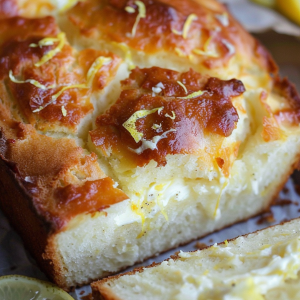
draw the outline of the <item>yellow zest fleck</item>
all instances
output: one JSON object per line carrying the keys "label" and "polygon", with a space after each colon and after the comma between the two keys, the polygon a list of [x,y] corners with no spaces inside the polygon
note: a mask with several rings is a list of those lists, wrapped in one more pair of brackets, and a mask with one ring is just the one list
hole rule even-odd
{"label": "yellow zest fleck", "polygon": [[59,39],[57,38],[47,37],[43,39],[38,42],[38,44],[32,43],[28,46],[31,47],[40,47],[53,45],[55,42],[59,42]]}
{"label": "yellow zest fleck", "polygon": [[65,35],[65,33],[61,32],[57,35],[57,38],[59,42],[57,46],[53,49],[51,50],[42,57],[38,62],[34,64],[36,67],[40,67],[43,64],[52,59],[55,55],[61,51],[64,45],[66,40]]}
{"label": "yellow zest fleck", "polygon": [[177,35],[182,35],[182,31],[179,31],[175,29],[171,29],[172,32]]}
{"label": "yellow zest fleck", "polygon": [[223,185],[220,193],[218,197],[217,203],[215,209],[214,213],[214,217],[218,216],[217,215],[218,209],[220,204],[221,196],[223,192],[223,191],[227,185],[228,184],[228,180],[226,180]]}
{"label": "yellow zest fleck", "polygon": [[188,32],[191,26],[191,23],[196,20],[197,20],[197,16],[194,14],[190,14],[187,18],[184,24],[183,29],[182,31],[179,31],[173,28],[171,29],[172,33],[176,34],[177,35],[182,35],[184,39],[186,39],[188,34]]}
{"label": "yellow zest fleck", "polygon": [[134,139],[137,144],[142,138],[143,136],[143,133],[139,132],[136,127],[136,124],[135,124],[137,120],[151,114],[156,112],[163,108],[164,107],[159,107],[161,108],[155,108],[151,110],[140,110],[135,112],[127,121],[122,124],[125,129],[128,130],[128,131]]}
{"label": "yellow zest fleck", "polygon": [[188,92],[186,86],[180,81],[177,81],[177,82],[184,90],[187,95]]}
{"label": "yellow zest fleck", "polygon": [[168,222],[168,216],[164,209],[163,204],[161,202],[161,198],[162,200],[163,193],[159,194],[158,193],[157,200],[157,204],[159,207],[161,211],[161,213],[164,217],[167,222]]}
{"label": "yellow zest fleck", "polygon": [[227,240],[225,240],[224,243],[227,247],[228,245],[229,244]]}
{"label": "yellow zest fleck", "polygon": [[174,111],[172,111],[172,116],[171,116],[167,113],[166,112],[165,117],[168,117],[173,120],[176,118],[176,115]]}
{"label": "yellow zest fleck", "polygon": [[259,249],[263,250],[271,247],[271,245],[270,244],[266,244],[264,245]]}
{"label": "yellow zest fleck", "polygon": [[76,85],[72,85],[64,87],[57,93],[53,95],[52,96],[51,101],[48,102],[45,106],[41,106],[37,109],[33,111],[35,113],[40,111],[47,107],[49,105],[53,103],[65,90],[69,89],[78,88],[87,89],[88,87],[84,84],[74,84]]}
{"label": "yellow zest fleck", "polygon": [[87,89],[88,87],[84,84],[74,84],[76,85],[72,85],[64,87],[57,93],[53,95],[52,96],[52,101],[56,100],[65,90],[76,88],[83,89]]}
{"label": "yellow zest fleck", "polygon": [[186,55],[180,48],[176,47],[175,46],[175,51],[178,56],[181,57],[186,57]]}
{"label": "yellow zest fleck", "polygon": [[62,114],[65,118],[67,114],[67,111],[63,105],[61,108]]}
{"label": "yellow zest fleck", "polygon": [[198,60],[195,55],[194,55],[190,53],[188,56],[188,58],[190,62],[195,64],[198,63]]}
{"label": "yellow zest fleck", "polygon": [[184,24],[183,31],[183,33],[182,34],[184,39],[186,39],[192,22],[196,20],[197,20],[197,15],[193,14],[190,14]]}
{"label": "yellow zest fleck", "polygon": [[9,73],[9,77],[12,82],[21,84],[22,83],[29,83],[43,90],[45,90],[49,88],[51,88],[51,86],[47,88],[46,86],[33,79],[28,79],[24,81],[20,80],[17,80],[14,76],[12,70],[10,70]]}
{"label": "yellow zest fleck", "polygon": [[190,99],[195,98],[204,94],[206,91],[200,91],[202,90],[195,92],[185,97],[178,97],[176,98],[183,99]]}
{"label": "yellow zest fleck", "polygon": [[106,57],[100,56],[95,60],[89,69],[87,75],[87,87],[91,87],[95,76],[98,71],[102,68],[102,66],[109,64],[112,60],[110,57]]}
{"label": "yellow zest fleck", "polygon": [[112,44],[120,48],[125,54],[125,60],[128,64],[128,69],[131,70],[135,68],[135,66],[132,60],[132,58],[130,50],[128,46],[124,43],[122,43],[112,42]]}
{"label": "yellow zest fleck", "polygon": [[162,127],[162,125],[161,124],[157,125],[159,124],[153,124],[152,128],[151,126],[152,129],[156,130]]}
{"label": "yellow zest fleck", "polygon": [[[157,196],[157,204],[159,207],[163,216],[165,217],[166,221],[168,221],[168,216],[164,209],[163,202],[162,204],[161,200],[164,194],[163,193],[159,193]],[[158,184],[156,185],[155,186],[155,190],[159,192],[163,191],[164,188],[170,184]]]}
{"label": "yellow zest fleck", "polygon": [[197,49],[193,49],[193,53],[198,54],[196,55],[201,55],[210,57],[214,57],[215,58],[220,56],[217,53],[210,50],[209,51],[209,46],[211,42],[212,38],[212,36],[210,36],[205,43],[203,47],[204,50]]}
{"label": "yellow zest fleck", "polygon": [[134,13],[135,11],[135,9],[134,8],[130,6],[126,6],[125,9],[126,12],[130,13]]}
{"label": "yellow zest fleck", "polygon": [[145,18],[146,16],[146,8],[143,2],[141,1],[135,1],[135,3],[138,7],[138,14],[135,21],[134,25],[132,29],[132,37],[134,37],[135,36],[138,24],[141,18]]}
{"label": "yellow zest fleck", "polygon": [[142,237],[144,233],[145,217],[141,210],[140,206],[140,202],[139,204],[132,203],[131,206],[132,211],[141,217],[142,226],[142,230],[141,231],[137,237],[137,238],[141,238]]}
{"label": "yellow zest fleck", "polygon": [[166,184],[159,184],[155,186],[155,190],[160,191],[162,191],[165,185]]}

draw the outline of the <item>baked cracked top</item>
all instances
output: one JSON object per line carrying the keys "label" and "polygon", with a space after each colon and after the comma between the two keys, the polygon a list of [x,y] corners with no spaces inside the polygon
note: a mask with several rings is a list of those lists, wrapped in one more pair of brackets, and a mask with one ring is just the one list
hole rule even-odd
{"label": "baked cracked top", "polygon": [[[1,157],[14,173],[24,191],[32,197],[36,211],[57,230],[62,230],[71,218],[84,213],[94,214],[125,199],[147,201],[148,190],[164,181],[166,186],[176,185],[175,176],[185,186],[202,180],[207,182],[218,181],[219,191],[230,178],[234,162],[242,157],[249,139],[261,144],[282,140],[299,125],[300,99],[293,85],[278,77],[276,65],[267,51],[237,23],[222,4],[216,1],[192,0],[183,1],[155,0],[132,1],[98,0],[72,1],[59,1],[55,3],[49,0],[29,1],[5,0],[0,6],[0,97]],[[135,211],[141,209],[134,203]]]}
{"label": "baked cracked top", "polygon": [[166,164],[166,154],[198,154],[202,151],[210,152],[213,156],[221,144],[224,138],[230,136],[238,121],[238,112],[231,102],[231,98],[241,96],[245,90],[241,81],[234,79],[227,81],[223,81],[217,78],[208,78],[197,73],[192,70],[182,73],[157,67],[153,67],[149,69],[135,69],[131,72],[130,77],[122,82],[122,91],[119,99],[106,113],[98,117],[96,121],[97,128],[90,133],[94,144],[101,149],[104,155],[108,156],[112,153],[120,159],[133,160],[136,165],[143,166],[151,160],[155,160],[159,166]]}

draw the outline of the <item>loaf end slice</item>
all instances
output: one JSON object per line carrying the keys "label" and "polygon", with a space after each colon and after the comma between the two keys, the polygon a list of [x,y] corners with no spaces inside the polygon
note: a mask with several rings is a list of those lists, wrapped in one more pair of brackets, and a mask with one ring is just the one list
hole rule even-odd
{"label": "loaf end slice", "polygon": [[105,279],[92,284],[94,299],[126,300],[143,299],[233,299],[298,299],[300,292],[299,283],[300,257],[299,218],[294,220],[227,241],[193,252],[181,252],[160,264],[154,264],[148,267],[135,269],[131,272]]}

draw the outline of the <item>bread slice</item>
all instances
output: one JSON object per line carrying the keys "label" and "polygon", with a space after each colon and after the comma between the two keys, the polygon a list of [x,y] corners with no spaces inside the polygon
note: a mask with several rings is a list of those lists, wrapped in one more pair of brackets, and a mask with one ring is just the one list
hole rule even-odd
{"label": "bread slice", "polygon": [[[4,17],[0,19],[0,92],[1,164],[0,173],[1,207],[21,236],[28,248],[51,279],[65,290],[117,272],[147,258],[268,210],[274,199],[298,163],[300,152],[299,97],[293,85],[287,80],[278,78],[277,68],[267,51],[232,18],[223,5],[211,0],[186,1],[148,0],[132,2],[83,0],[69,10],[59,13],[55,1],[41,0],[39,4],[31,1],[10,1],[12,9],[9,14],[2,6]],[[42,16],[49,11],[54,16]]]}
{"label": "bread slice", "polygon": [[264,299],[268,300],[283,299],[298,299],[300,292],[300,254],[300,243],[299,230],[300,218],[243,236],[193,252],[180,252],[175,256],[159,264],[154,264],[148,267],[135,269],[131,272],[108,278],[91,284],[95,300],[103,299],[118,300],[138,300],[155,299],[159,300],[184,299]]}

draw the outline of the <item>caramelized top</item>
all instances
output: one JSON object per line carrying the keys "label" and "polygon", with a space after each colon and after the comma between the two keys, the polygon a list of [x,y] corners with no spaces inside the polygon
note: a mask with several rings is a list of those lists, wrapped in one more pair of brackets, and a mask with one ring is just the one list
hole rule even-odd
{"label": "caramelized top", "polygon": [[[38,135],[31,125],[26,125],[17,122],[3,123],[1,120],[0,145],[1,143],[0,155],[13,164],[10,165],[17,176],[25,187],[27,192],[33,197],[33,202],[39,214],[43,216],[45,220],[51,223],[54,230],[61,229],[73,217],[79,214],[96,212],[116,203],[128,198],[122,191],[114,187],[114,182],[102,172],[97,162],[97,158],[95,154],[87,155],[83,155],[83,149],[76,146],[75,141],[68,138],[56,139],[43,135]],[[8,130],[4,129],[6,126],[10,126]]]}
{"label": "caramelized top", "polygon": [[[58,31],[57,26],[54,22],[52,16],[40,19],[33,19],[13,18],[1,22],[10,34],[6,33],[2,35],[5,39],[1,47],[0,54],[1,67],[0,72],[0,80],[4,80],[8,89],[7,93],[11,93],[21,109],[22,113],[29,123],[36,126],[39,130],[64,130],[76,131],[78,125],[84,116],[91,111],[93,107],[89,99],[91,91],[98,91],[104,88],[111,77],[115,74],[119,60],[116,56],[98,50],[86,49],[78,53],[68,45],[64,35]],[[100,56],[110,58],[109,62],[103,64],[96,73],[90,85],[88,83],[87,77],[89,69]],[[45,38],[50,40],[49,44],[39,45]]]}
{"label": "caramelized top", "polygon": [[195,153],[206,148],[214,140],[222,140],[222,138],[230,136],[238,119],[238,114],[231,101],[232,97],[237,97],[245,91],[243,84],[235,79],[224,81],[214,78],[203,77],[192,70],[181,74],[175,71],[153,67],[149,69],[134,69],[128,79],[122,82],[123,90],[119,99],[105,114],[98,117],[96,122],[97,128],[90,133],[94,144],[101,149],[104,155],[109,155],[126,156],[126,159],[131,160],[135,165],[142,166],[148,163],[153,158],[160,166],[166,163],[166,154]]}
{"label": "caramelized top", "polygon": [[248,34],[241,27],[227,12],[224,6],[214,0],[206,1],[200,0],[196,1],[192,0],[144,0],[140,1],[126,0],[87,0],[78,3],[75,7],[68,12],[69,19],[80,29],[80,33],[93,39],[99,39],[108,42],[124,43],[131,48],[149,53],[165,51],[187,58],[192,61],[196,59],[208,68],[223,67],[228,63],[229,59],[239,52],[244,56],[258,57],[267,62],[270,57],[265,57],[265,53],[259,53],[255,40]]}

